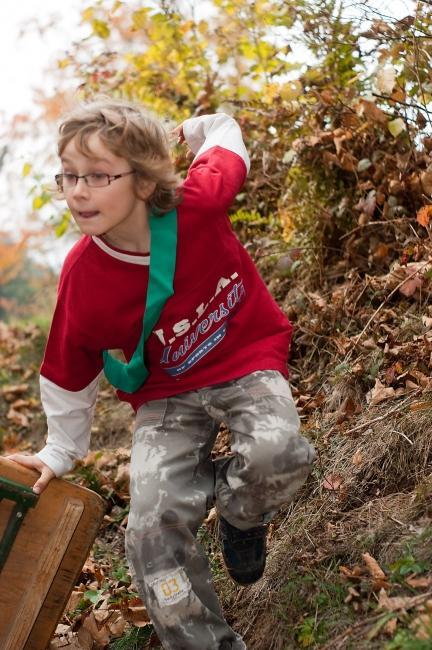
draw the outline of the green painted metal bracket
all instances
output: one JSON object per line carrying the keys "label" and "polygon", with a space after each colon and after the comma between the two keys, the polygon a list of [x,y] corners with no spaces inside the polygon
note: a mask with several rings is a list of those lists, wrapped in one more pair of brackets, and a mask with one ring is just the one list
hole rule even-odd
{"label": "green painted metal bracket", "polygon": [[4,499],[14,501],[16,504],[10,515],[7,525],[0,543],[0,572],[1,572],[8,557],[20,527],[28,510],[37,504],[39,497],[30,487],[2,477],[0,477],[0,502]]}

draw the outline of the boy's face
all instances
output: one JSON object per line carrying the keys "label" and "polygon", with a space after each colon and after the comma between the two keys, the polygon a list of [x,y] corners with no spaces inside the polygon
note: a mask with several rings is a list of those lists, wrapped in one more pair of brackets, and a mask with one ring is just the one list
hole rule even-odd
{"label": "boy's face", "polygon": [[[104,187],[91,187],[87,184],[86,179],[80,178],[75,186],[63,188],[67,204],[77,225],[83,234],[100,236],[104,235],[109,243],[115,246],[124,247],[127,242],[133,243],[137,237],[137,233],[143,233],[147,224],[148,214],[147,207],[144,199],[138,197],[135,191],[135,177],[133,173],[114,180]],[[88,147],[92,153],[91,157],[85,155],[79,150],[75,138],[68,143],[61,154],[62,172],[80,176],[90,174],[106,174],[113,176],[132,171],[129,162],[125,159],[113,154],[104,144],[95,132],[88,138]]]}

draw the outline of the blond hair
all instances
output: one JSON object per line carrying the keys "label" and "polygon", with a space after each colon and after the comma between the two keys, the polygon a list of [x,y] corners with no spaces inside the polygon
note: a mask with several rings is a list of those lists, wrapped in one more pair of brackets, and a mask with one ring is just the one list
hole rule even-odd
{"label": "blond hair", "polygon": [[58,152],[60,157],[69,142],[75,138],[78,149],[85,155],[91,157],[92,152],[88,144],[89,137],[96,133],[104,144],[113,154],[126,159],[137,173],[137,185],[143,178],[156,184],[154,191],[146,200],[149,207],[159,214],[168,212],[178,204],[181,198],[179,190],[180,180],[174,169],[167,133],[159,121],[137,104],[130,102],[108,98],[101,98],[81,105],[65,116],[59,127]]}

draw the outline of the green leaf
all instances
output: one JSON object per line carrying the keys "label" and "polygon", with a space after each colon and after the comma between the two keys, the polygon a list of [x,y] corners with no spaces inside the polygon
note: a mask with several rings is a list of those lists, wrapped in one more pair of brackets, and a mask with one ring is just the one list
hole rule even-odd
{"label": "green leaf", "polygon": [[88,600],[93,604],[95,605],[100,601],[103,596],[104,590],[100,589],[98,590],[89,590],[84,592],[84,597]]}

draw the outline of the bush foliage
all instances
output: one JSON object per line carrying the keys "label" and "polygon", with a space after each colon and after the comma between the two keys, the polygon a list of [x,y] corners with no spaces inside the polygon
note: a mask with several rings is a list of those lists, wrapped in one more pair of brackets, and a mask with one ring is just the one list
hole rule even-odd
{"label": "bush foliage", "polygon": [[[253,163],[247,191],[238,198],[236,208],[263,217],[268,230],[281,228],[286,242],[301,250],[308,271],[343,261],[362,272],[382,271],[383,264],[396,259],[412,260],[418,258],[422,240],[428,233],[432,187],[432,138],[430,133],[432,85],[429,76],[429,55],[432,12],[428,2],[412,3],[412,12],[398,21],[363,4],[332,0],[213,0],[190,10],[171,1],[130,3],[100,1],[82,11],[81,20],[89,26],[89,36],[73,45],[58,64],[69,88],[78,82],[80,97],[88,98],[99,92],[138,100],[174,124],[190,116],[221,110],[234,114],[242,126]],[[179,153],[178,166],[186,168],[186,158]],[[389,227],[376,229],[377,222]]]}

